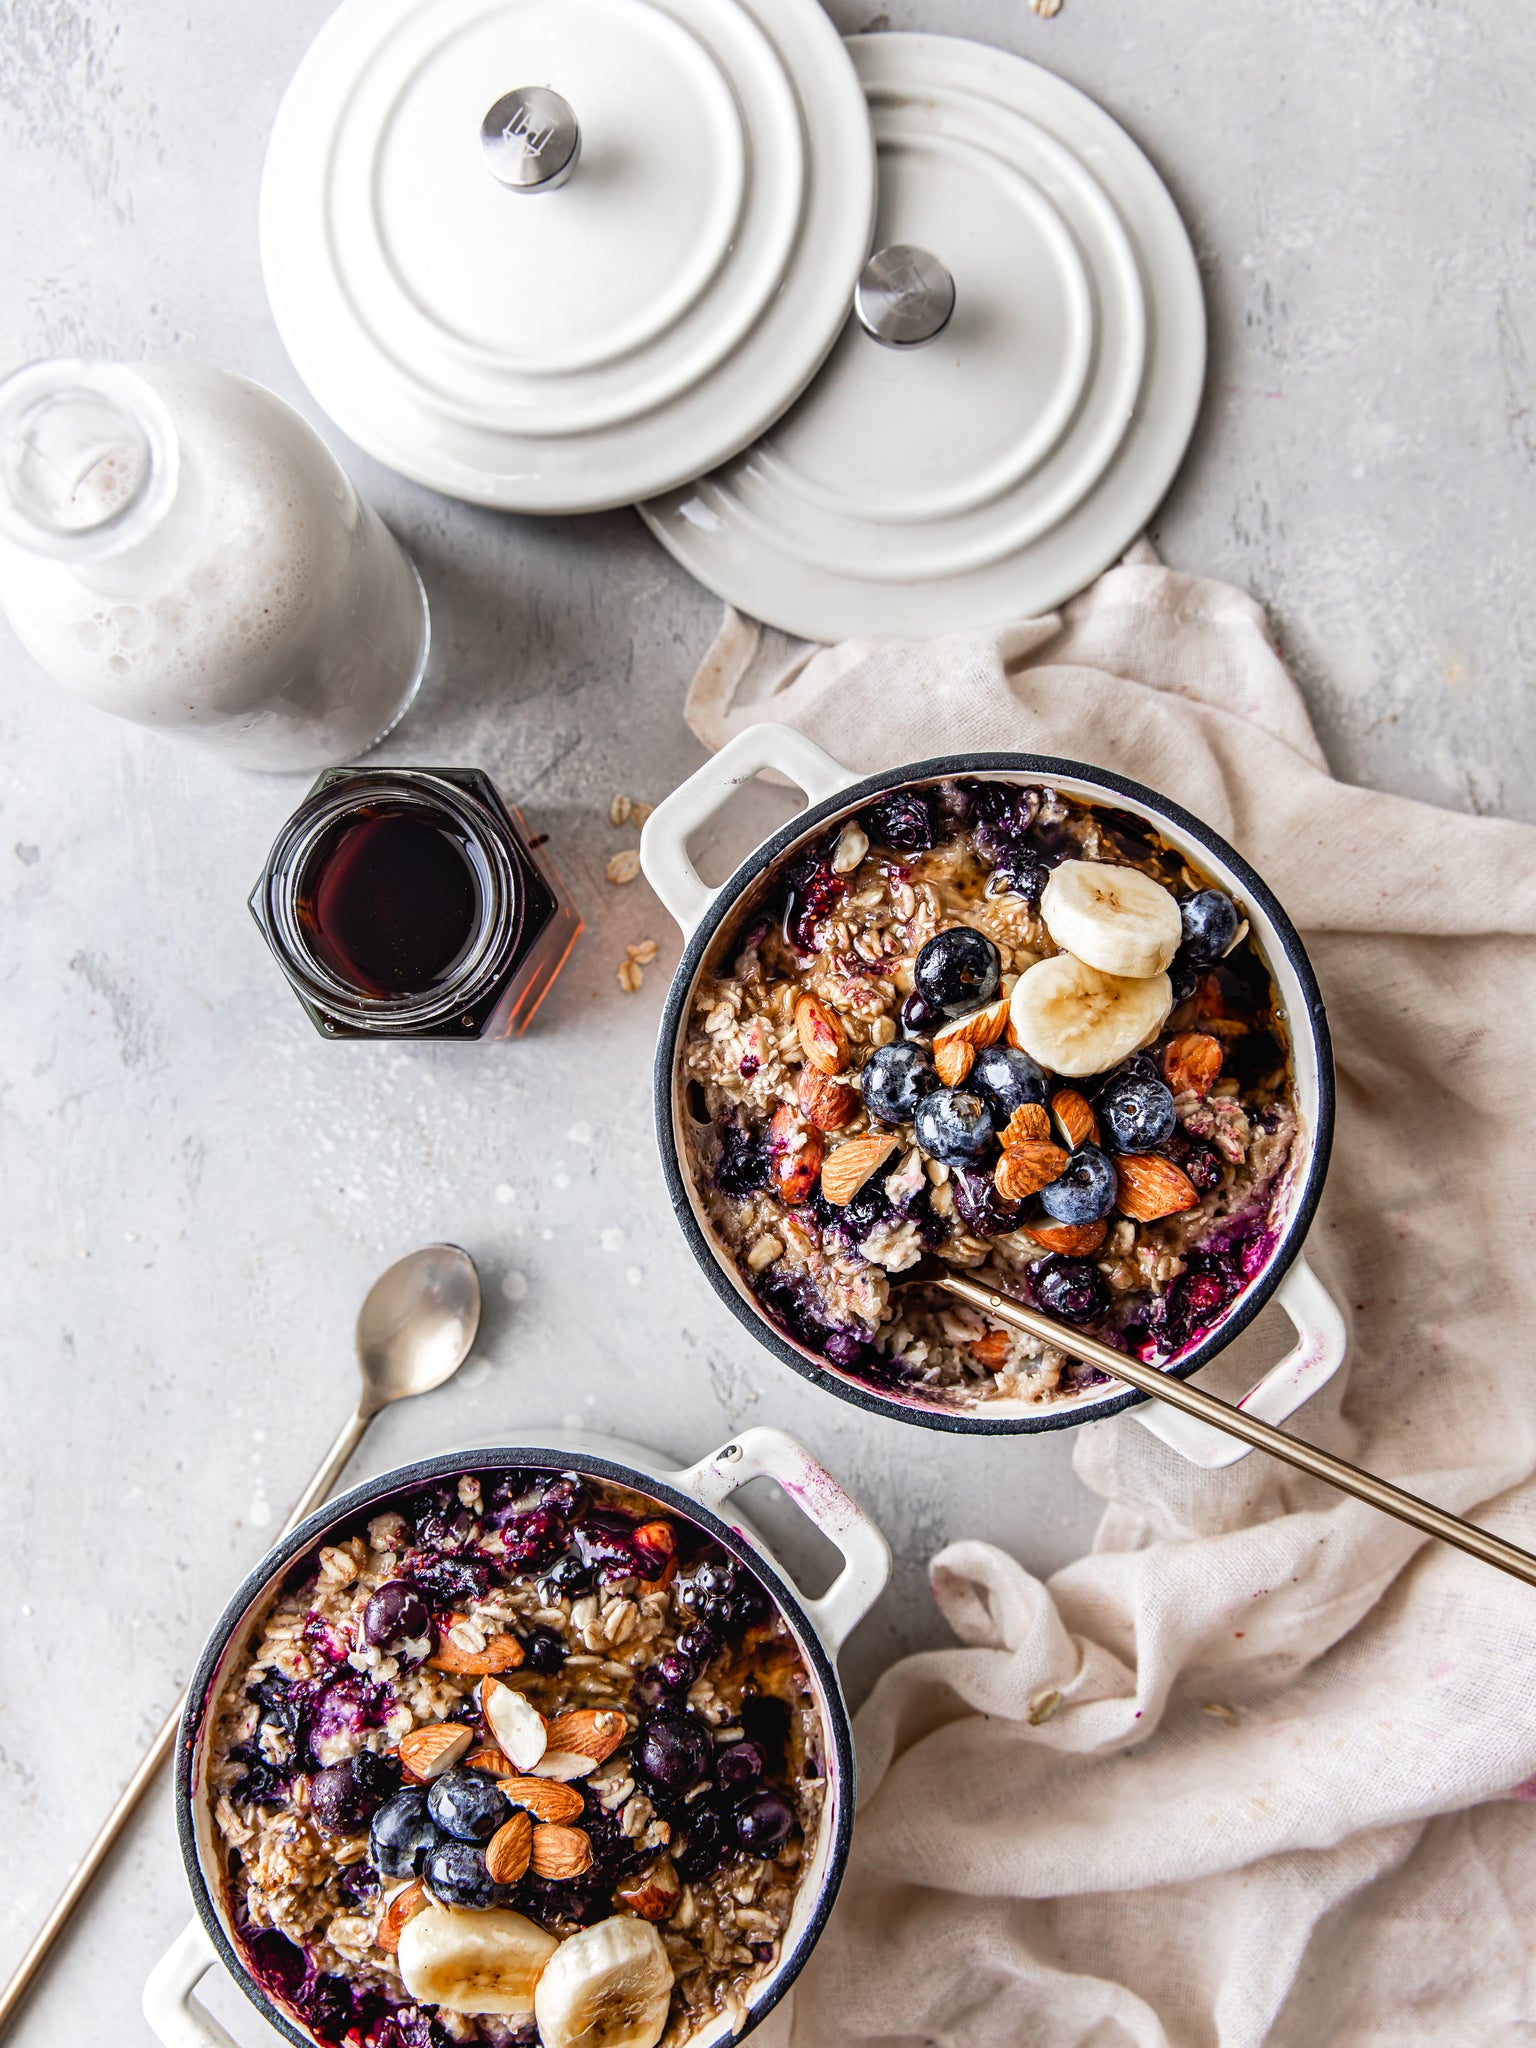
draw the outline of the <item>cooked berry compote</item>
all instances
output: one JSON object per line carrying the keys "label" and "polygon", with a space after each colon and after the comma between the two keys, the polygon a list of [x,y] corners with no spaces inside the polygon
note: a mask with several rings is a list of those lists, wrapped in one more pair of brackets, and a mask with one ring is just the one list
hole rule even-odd
{"label": "cooked berry compote", "polygon": [[217,1706],[209,1776],[228,1859],[228,1912],[253,1978],[320,2041],[341,2048],[442,2048],[450,2041],[522,2048],[680,2048],[714,2015],[744,2016],[753,1984],[777,1962],[826,1790],[822,1728],[809,1677],[784,1619],[757,1576],[697,1528],[643,1496],[569,1472],[466,1471],[342,1533],[292,1571]]}
{"label": "cooked berry compote", "polygon": [[683,1050],[685,1126],[694,1182],[711,1226],[771,1322],[845,1374],[925,1406],[1070,1400],[1106,1377],[1037,1339],[996,1326],[937,1289],[891,1289],[891,1280],[932,1252],[1145,1359],[1165,1363],[1223,1319],[1273,1247],[1300,1149],[1288,1035],[1273,982],[1241,906],[1138,817],[1041,787],[966,778],[888,794],[773,868],[719,937],[696,987]]}

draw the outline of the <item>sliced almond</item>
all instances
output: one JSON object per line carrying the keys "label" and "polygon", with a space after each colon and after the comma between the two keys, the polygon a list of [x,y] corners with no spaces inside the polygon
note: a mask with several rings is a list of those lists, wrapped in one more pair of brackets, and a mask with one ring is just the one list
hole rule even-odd
{"label": "sliced almond", "polygon": [[1009,1020],[1010,1004],[1008,997],[1000,996],[991,1003],[943,1025],[934,1035],[935,1052],[941,1044],[958,1040],[977,1050],[998,1042],[1004,1035]]}
{"label": "sliced almond", "polygon": [[440,1776],[460,1760],[473,1744],[473,1731],[463,1724],[450,1722],[434,1724],[413,1730],[401,1739],[397,1751],[401,1762],[420,1782],[429,1782]]}
{"label": "sliced almond", "polygon": [[1123,1214],[1138,1221],[1154,1221],[1198,1206],[1199,1194],[1193,1184],[1176,1164],[1157,1155],[1116,1155],[1114,1159],[1118,1183],[1116,1205]]}
{"label": "sliced almond", "polygon": [[845,1206],[897,1148],[898,1140],[890,1135],[864,1137],[843,1142],[826,1156],[821,1173],[822,1194],[834,1206]]}
{"label": "sliced almond", "polygon": [[963,1039],[957,1038],[935,1039],[933,1050],[934,1064],[940,1080],[947,1087],[958,1087],[968,1075],[975,1059],[975,1047]]}
{"label": "sliced almond", "polygon": [[1014,1111],[1002,1134],[1001,1142],[1004,1147],[1029,1142],[1045,1142],[1051,1139],[1052,1132],[1050,1118],[1042,1104],[1024,1104]]}
{"label": "sliced almond", "polygon": [[769,1126],[767,1146],[772,1180],[782,1200],[792,1208],[808,1199],[822,1170],[824,1148],[820,1133],[803,1121],[788,1104],[776,1110]]}
{"label": "sliced almond", "polygon": [[562,1714],[548,1725],[549,1750],[556,1753],[567,1752],[589,1756],[596,1762],[601,1763],[616,1750],[628,1735],[628,1724],[624,1713],[612,1710],[576,1710]]}
{"label": "sliced almond", "polygon": [[1060,1147],[1044,1141],[1027,1141],[1021,1144],[1010,1145],[1003,1152],[994,1172],[994,1180],[999,1194],[1007,1201],[1024,1200],[1060,1177],[1070,1163],[1070,1156]]}
{"label": "sliced almond", "polygon": [[547,1723],[522,1693],[493,1677],[484,1677],[479,1688],[480,1705],[490,1732],[509,1761],[520,1772],[531,1772],[544,1757],[548,1744]]}
{"label": "sliced almond", "polygon": [[800,1070],[797,1086],[797,1106],[802,1119],[821,1132],[834,1132],[847,1126],[858,1110],[860,1099],[856,1089],[845,1080],[825,1075],[808,1062]]}
{"label": "sliced almond", "polygon": [[1162,1060],[1164,1075],[1168,1085],[1175,1094],[1190,1091],[1203,1099],[1220,1075],[1223,1059],[1222,1045],[1213,1035],[1200,1032],[1187,1032],[1176,1035],[1164,1049]]}
{"label": "sliced almond", "polygon": [[487,1871],[494,1882],[503,1885],[516,1884],[523,1876],[529,1867],[534,1829],[534,1823],[528,1811],[518,1810],[491,1837],[485,1851]]}
{"label": "sliced almond", "polygon": [[1072,1256],[1091,1256],[1101,1248],[1108,1233],[1107,1219],[1089,1224],[1076,1226],[1042,1222],[1035,1222],[1022,1226],[1023,1234],[1047,1251]]}
{"label": "sliced almond", "polygon": [[393,1955],[398,1949],[401,1935],[406,1923],[428,1904],[423,1883],[420,1879],[415,1879],[393,1895],[386,1909],[375,1937],[375,1947]]}
{"label": "sliced almond", "polygon": [[969,1354],[987,1368],[994,1370],[1006,1362],[1010,1347],[1010,1340],[1006,1331],[992,1330],[968,1345]]}
{"label": "sliced almond", "polygon": [[465,1768],[478,1770],[501,1778],[511,1772],[511,1765],[499,1749],[491,1747],[480,1747],[472,1750],[463,1760]]}
{"label": "sliced almond", "polygon": [[535,1776],[515,1776],[498,1779],[499,1788],[512,1803],[525,1809],[538,1821],[546,1823],[566,1822],[579,1817],[584,1809],[584,1796],[570,1785]]}
{"label": "sliced almond", "polygon": [[1099,1129],[1094,1112],[1085,1097],[1076,1089],[1062,1089],[1052,1095],[1051,1112],[1056,1126],[1069,1149],[1075,1150],[1084,1143],[1099,1144]]}
{"label": "sliced almond", "polygon": [[456,1615],[449,1627],[440,1633],[434,1654],[426,1660],[429,1668],[461,1675],[482,1676],[517,1668],[523,1663],[524,1653],[516,1638],[507,1633],[491,1637],[480,1651],[466,1650],[453,1640],[452,1626],[463,1619]]}
{"label": "sliced almond", "polygon": [[533,1769],[534,1776],[567,1782],[589,1775],[596,1767],[596,1759],[581,1752],[561,1751],[549,1749]]}
{"label": "sliced almond", "polygon": [[847,1067],[850,1041],[840,1019],[815,996],[807,992],[796,1003],[794,1014],[795,1029],[806,1059],[818,1072],[831,1076]]}
{"label": "sliced almond", "polygon": [[584,1809],[583,1795],[568,1784],[533,1776],[515,1776],[498,1779],[499,1788],[512,1803],[526,1809],[536,1820],[546,1823],[560,1823],[578,1818]]}
{"label": "sliced almond", "polygon": [[667,1919],[676,1908],[681,1894],[680,1879],[669,1857],[662,1857],[651,1869],[620,1885],[615,1894],[618,1903],[641,1919],[656,1922]]}
{"label": "sliced almond", "polygon": [[532,1830],[530,1864],[535,1875],[548,1881],[563,1882],[580,1875],[592,1866],[593,1856],[590,1839],[583,1830],[559,1825],[541,1825]]}

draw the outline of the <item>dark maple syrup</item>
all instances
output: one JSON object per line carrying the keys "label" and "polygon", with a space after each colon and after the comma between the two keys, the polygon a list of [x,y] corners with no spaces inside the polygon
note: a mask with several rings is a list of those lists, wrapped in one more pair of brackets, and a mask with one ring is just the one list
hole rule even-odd
{"label": "dark maple syrup", "polygon": [[299,914],[317,956],[342,980],[373,998],[418,995],[441,985],[464,952],[479,923],[479,881],[463,841],[436,817],[413,807],[382,805],[341,822],[316,849],[306,869],[300,891]]}

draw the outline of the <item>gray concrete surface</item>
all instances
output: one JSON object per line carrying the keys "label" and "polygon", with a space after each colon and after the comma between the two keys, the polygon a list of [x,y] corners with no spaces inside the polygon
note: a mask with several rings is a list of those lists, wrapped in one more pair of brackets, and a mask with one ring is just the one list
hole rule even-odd
{"label": "gray concrete surface", "polygon": [[[847,1660],[855,1695],[901,1650],[941,1640],[922,1565],[943,1538],[985,1532],[1047,1570],[1090,1539],[1095,1506],[1071,1474],[1069,1437],[980,1447],[921,1436],[827,1402],[769,1362],[714,1301],[673,1231],[652,1153],[645,1074],[674,939],[646,888],[605,885],[613,791],[656,799],[698,761],[679,706],[717,612],[625,514],[559,525],[494,518],[420,493],[337,445],[421,562],[437,622],[430,688],[387,756],[484,764],[549,834],[590,930],[533,1035],[511,1049],[411,1051],[321,1045],[279,982],[242,905],[295,785],[245,777],[71,704],[0,640],[0,1286],[3,1290],[0,1638],[0,1971],[14,1959],[172,1698],[224,1596],[281,1519],[350,1401],[350,1321],[372,1273],[415,1242],[452,1236],[483,1261],[490,1305],[477,1359],[450,1392],[379,1424],[355,1470],[571,1417],[693,1455],[749,1420],[797,1430],[878,1512],[899,1553],[894,1587]],[[1150,150],[1191,222],[1209,292],[1215,350],[1205,419],[1155,535],[1170,561],[1239,580],[1269,602],[1339,772],[1450,806],[1534,816],[1530,540],[1536,508],[1536,16],[1515,0],[1073,0],[1049,23],[1013,0],[832,0],[839,26],[947,29],[1034,55],[1100,98]],[[286,78],[326,12],[324,0],[174,7],[165,0],[8,0],[0,14],[0,361],[54,352],[191,353],[246,371],[305,404],[264,310],[252,228],[264,134]],[[164,1798],[142,1819],[14,2037],[21,2045],[146,2042],[138,1986],[188,1909]],[[663,954],[637,997],[614,984],[624,943],[654,936]]]}

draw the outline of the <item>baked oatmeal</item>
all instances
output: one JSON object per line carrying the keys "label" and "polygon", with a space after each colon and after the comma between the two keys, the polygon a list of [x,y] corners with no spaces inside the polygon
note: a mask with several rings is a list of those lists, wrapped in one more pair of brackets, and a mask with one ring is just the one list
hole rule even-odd
{"label": "baked oatmeal", "polygon": [[770,1321],[843,1374],[920,1405],[969,1408],[990,1400],[1052,1404],[1104,1383],[1106,1376],[921,1284],[893,1290],[891,1280],[931,1252],[1152,1363],[1178,1357],[1218,1323],[1266,1262],[1286,1207],[1299,1130],[1288,1043],[1275,987],[1240,906],[1135,815],[1036,786],[969,778],[895,791],[801,849],[747,899],[714,945],[693,997],[682,1053],[687,1160],[709,1224]]}
{"label": "baked oatmeal", "polygon": [[342,2048],[442,2048],[446,2042],[553,2048],[681,2048],[716,2014],[744,2017],[752,1987],[778,1962],[802,1867],[817,1837],[825,1786],[823,1732],[809,1677],[784,1620],[757,1577],[695,1526],[643,1496],[567,1472],[470,1470],[363,1521],[293,1568],[216,1706],[209,1779],[227,1857],[229,1917],[252,1977],[321,2041]]}

